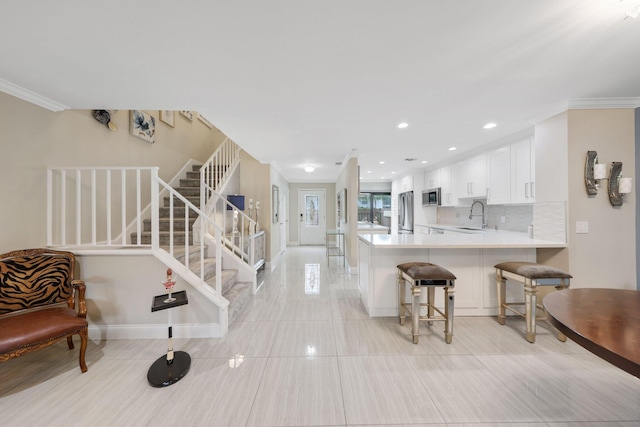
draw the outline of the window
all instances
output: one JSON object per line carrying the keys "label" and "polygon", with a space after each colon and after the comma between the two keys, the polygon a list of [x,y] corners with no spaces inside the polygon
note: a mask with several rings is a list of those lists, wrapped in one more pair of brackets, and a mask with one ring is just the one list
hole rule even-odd
{"label": "window", "polygon": [[389,193],[360,193],[358,199],[358,220],[373,223],[390,226],[391,194]]}
{"label": "window", "polygon": [[305,226],[310,227],[315,227],[319,226],[319,197],[314,195],[306,195],[305,198],[306,213],[305,218]]}

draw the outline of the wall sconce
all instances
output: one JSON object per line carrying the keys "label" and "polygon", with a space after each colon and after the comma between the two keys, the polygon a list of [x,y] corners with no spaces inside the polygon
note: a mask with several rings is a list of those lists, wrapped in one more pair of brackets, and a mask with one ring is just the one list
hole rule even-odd
{"label": "wall sconce", "polygon": [[597,195],[600,180],[604,179],[608,179],[608,194],[611,205],[615,207],[623,205],[623,198],[624,194],[632,193],[632,178],[624,177],[621,176],[622,170],[622,162],[612,162],[608,178],[606,173],[607,163],[598,163],[597,151],[588,151],[585,164],[585,182],[588,195]]}

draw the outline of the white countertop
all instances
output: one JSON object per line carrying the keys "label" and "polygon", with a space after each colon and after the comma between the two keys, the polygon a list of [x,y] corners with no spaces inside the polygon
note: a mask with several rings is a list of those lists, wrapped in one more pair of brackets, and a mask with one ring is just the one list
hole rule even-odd
{"label": "white countertop", "polygon": [[561,248],[566,247],[566,243],[549,241],[529,238],[527,233],[488,229],[484,231],[472,233],[451,233],[427,235],[423,234],[360,234],[358,239],[376,248],[496,248]]}

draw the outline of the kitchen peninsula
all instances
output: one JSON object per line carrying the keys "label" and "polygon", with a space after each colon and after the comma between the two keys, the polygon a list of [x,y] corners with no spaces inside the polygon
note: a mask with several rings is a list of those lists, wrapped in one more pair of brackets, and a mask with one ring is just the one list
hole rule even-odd
{"label": "kitchen peninsula", "polygon": [[[496,293],[494,264],[506,261],[536,261],[536,248],[565,248],[567,243],[542,240],[529,237],[527,233],[496,230],[459,230],[460,232],[449,232],[442,234],[360,234],[358,244],[359,268],[359,288],[362,301],[370,317],[382,317],[397,316],[398,312],[396,266],[401,263],[410,262],[429,262],[440,265],[453,273],[457,277],[455,289],[455,316],[496,315]],[[516,296],[517,287],[508,287],[507,298],[522,300]],[[436,301],[443,300],[438,294]],[[515,292],[512,296],[509,291]]]}

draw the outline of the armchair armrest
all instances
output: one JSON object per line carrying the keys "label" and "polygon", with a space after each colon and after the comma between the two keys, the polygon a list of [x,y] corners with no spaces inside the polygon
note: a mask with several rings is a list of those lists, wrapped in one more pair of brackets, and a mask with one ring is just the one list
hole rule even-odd
{"label": "armchair armrest", "polygon": [[[86,288],[85,284],[83,280],[73,280],[71,283],[73,287],[77,292],[78,310],[78,317],[86,318],[87,311],[86,304],[85,296]],[[72,308],[76,309],[74,303]]]}

